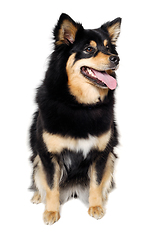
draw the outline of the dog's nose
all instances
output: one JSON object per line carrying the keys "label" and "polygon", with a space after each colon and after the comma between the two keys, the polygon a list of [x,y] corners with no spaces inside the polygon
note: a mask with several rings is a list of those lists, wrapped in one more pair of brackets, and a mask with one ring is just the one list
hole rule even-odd
{"label": "dog's nose", "polygon": [[111,55],[109,58],[110,61],[116,65],[120,64],[119,63],[119,59],[120,60],[118,56],[114,55]]}

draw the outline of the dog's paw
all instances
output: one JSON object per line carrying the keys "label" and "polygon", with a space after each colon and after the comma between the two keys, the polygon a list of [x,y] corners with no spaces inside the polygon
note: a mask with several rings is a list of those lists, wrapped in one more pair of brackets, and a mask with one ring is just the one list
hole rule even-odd
{"label": "dog's paw", "polygon": [[90,207],[88,211],[88,214],[98,220],[99,219],[101,219],[104,215],[104,209],[100,206],[96,206],[94,207]]}
{"label": "dog's paw", "polygon": [[37,204],[41,203],[41,196],[39,192],[35,192],[31,200],[31,201],[33,204]]}
{"label": "dog's paw", "polygon": [[60,219],[60,215],[58,211],[54,212],[45,210],[44,214],[43,215],[44,223],[48,225],[52,225],[53,224]]}

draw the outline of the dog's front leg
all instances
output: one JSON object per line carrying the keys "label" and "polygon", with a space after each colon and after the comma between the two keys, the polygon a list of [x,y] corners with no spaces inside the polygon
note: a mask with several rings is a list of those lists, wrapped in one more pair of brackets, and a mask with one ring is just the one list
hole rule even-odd
{"label": "dog's front leg", "polygon": [[60,173],[60,169],[59,165],[56,160],[53,159],[52,161],[54,165],[54,169],[53,184],[52,186],[46,186],[46,203],[45,210],[43,216],[44,221],[45,223],[50,225],[54,223],[59,220],[60,216],[59,210],[60,206],[59,185]]}
{"label": "dog's front leg", "polygon": [[107,198],[108,193],[112,184],[113,176],[114,156],[112,153],[109,153],[105,160],[104,156],[91,166],[90,181],[89,200],[89,209],[88,211],[89,215],[97,219],[101,219],[104,215],[104,213],[105,213],[103,204]]}
{"label": "dog's front leg", "polygon": [[102,195],[102,191],[101,186],[97,181],[97,177],[96,164],[94,163],[91,167],[90,183],[89,196],[89,209],[88,211],[89,215],[97,219],[99,219],[103,217],[104,213],[103,204]]}

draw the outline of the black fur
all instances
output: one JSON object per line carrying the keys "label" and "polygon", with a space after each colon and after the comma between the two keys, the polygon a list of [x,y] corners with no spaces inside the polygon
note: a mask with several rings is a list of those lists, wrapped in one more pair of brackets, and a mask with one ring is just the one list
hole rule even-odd
{"label": "black fur", "polygon": [[[70,55],[76,52],[75,61],[96,56],[97,55],[93,53],[86,55],[83,50],[89,43],[93,39],[99,46],[98,50],[105,54],[109,54],[111,53],[117,55],[116,46],[112,44],[107,30],[107,26],[111,26],[112,22],[107,23],[98,29],[92,30],[87,30],[83,29],[82,25],[73,21],[69,16],[62,14],[54,30],[54,38],[56,43],[59,39],[59,30],[64,19],[70,20],[77,29],[77,33],[74,42],[68,37],[68,33],[66,31],[64,42],[60,44],[55,44],[55,48],[50,58],[49,66],[44,79],[40,87],[37,89],[36,100],[38,107],[37,111],[34,115],[32,125],[30,129],[30,143],[33,153],[31,158],[32,162],[37,154],[39,155],[46,174],[48,184],[51,189],[54,185],[53,176],[55,171],[55,167],[52,158],[55,157],[59,165],[65,169],[65,173],[61,181],[61,187],[74,183],[85,185],[89,182],[88,172],[90,165],[96,161],[97,181],[100,185],[102,179],[103,173],[109,153],[114,151],[114,147],[118,144],[118,135],[114,118],[114,105],[115,101],[114,94],[114,90],[109,90],[108,94],[103,101],[100,101],[96,104],[87,104],[79,103],[70,93],[68,86],[68,77],[66,71],[66,64]],[[88,135],[99,136],[112,128],[112,136],[105,150],[101,152],[93,148],[84,159],[82,152],[76,152],[65,149],[59,154],[54,154],[49,153],[43,141],[42,134],[44,130],[52,134],[58,134],[62,136],[69,136],[76,139],[87,139]],[[102,44],[104,39],[108,39],[109,53]],[[64,161],[68,155],[71,161],[69,169]],[[112,75],[116,77],[114,72]],[[114,21],[121,21],[118,19]]]}

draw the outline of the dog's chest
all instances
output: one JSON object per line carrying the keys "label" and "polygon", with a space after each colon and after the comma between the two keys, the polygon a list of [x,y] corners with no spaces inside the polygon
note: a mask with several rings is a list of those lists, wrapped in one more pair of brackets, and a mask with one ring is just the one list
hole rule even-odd
{"label": "dog's chest", "polygon": [[97,142],[97,138],[89,135],[90,136],[86,139],[79,139],[72,141],[71,140],[67,147],[69,151],[70,150],[76,152],[81,152],[83,154],[84,158],[85,158],[90,151],[92,149],[96,146]]}
{"label": "dog's chest", "polygon": [[77,139],[70,137],[64,137],[60,135],[56,134],[51,134],[47,132],[43,132],[43,140],[49,152],[54,153],[62,153],[64,149],[76,152],[81,152],[85,158],[89,152],[93,149],[96,149],[100,151],[104,151],[111,137],[111,128],[110,130],[99,136],[96,136],[88,135],[88,137],[84,139]]}

